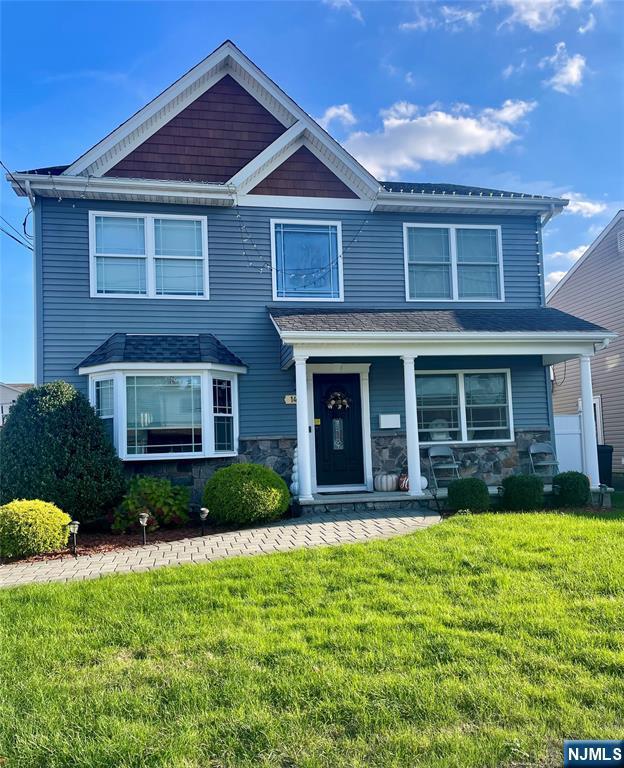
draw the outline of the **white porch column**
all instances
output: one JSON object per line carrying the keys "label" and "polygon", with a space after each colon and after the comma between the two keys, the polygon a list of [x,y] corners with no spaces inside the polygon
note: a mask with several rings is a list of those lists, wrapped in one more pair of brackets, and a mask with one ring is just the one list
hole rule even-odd
{"label": "white porch column", "polygon": [[589,355],[583,355],[580,359],[581,394],[584,466],[584,472],[590,479],[591,487],[599,486],[598,459],[596,429],[593,405],[593,394],[591,372],[591,359]]}
{"label": "white porch column", "polygon": [[312,499],[311,484],[310,433],[310,426],[308,402],[306,366],[307,356],[295,355],[296,393],[297,439],[298,472],[299,480],[299,499],[308,500]]}
{"label": "white porch column", "polygon": [[421,493],[421,475],[420,454],[417,413],[415,371],[414,364],[415,356],[406,356],[402,357],[404,365],[405,413],[409,487],[409,495],[415,496]]}

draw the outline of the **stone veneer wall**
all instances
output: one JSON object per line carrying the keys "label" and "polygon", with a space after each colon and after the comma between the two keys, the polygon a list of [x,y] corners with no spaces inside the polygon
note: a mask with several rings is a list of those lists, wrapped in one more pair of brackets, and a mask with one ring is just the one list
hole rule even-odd
{"label": "stone veneer wall", "polygon": [[[126,468],[129,474],[145,474],[167,477],[177,484],[191,487],[192,503],[196,506],[200,504],[204,485],[210,476],[218,469],[234,462],[249,462],[263,464],[272,468],[290,485],[293,465],[293,454],[296,444],[295,438],[276,438],[272,439],[241,439],[239,456],[234,458],[189,459],[143,462],[126,462]],[[460,474],[464,477],[480,476],[488,485],[498,485],[504,476],[529,472],[528,446],[534,442],[550,441],[551,437],[548,430],[517,431],[515,443],[507,445],[452,446],[461,464]],[[399,472],[407,470],[406,435],[399,433],[388,435],[372,435],[373,474],[384,472]],[[421,449],[421,460],[424,475],[428,477],[426,449]]]}
{"label": "stone veneer wall", "polygon": [[292,458],[296,444],[296,438],[280,438],[278,439],[241,439],[239,443],[239,455],[234,457],[191,459],[125,462],[126,471],[130,474],[143,474],[169,478],[175,484],[191,487],[191,501],[194,506],[200,506],[204,486],[209,477],[217,470],[230,464],[246,462],[263,464],[273,469],[284,478],[290,486],[293,464]]}
{"label": "stone veneer wall", "polygon": [[[479,477],[489,485],[498,485],[504,477],[513,474],[530,473],[528,446],[535,442],[551,441],[550,430],[537,430],[533,431],[515,431],[515,443],[506,445],[451,446],[461,466],[460,473],[462,477]],[[407,472],[407,460],[406,439],[404,434],[396,433],[390,435],[372,435],[373,475],[382,472],[399,473],[403,471]],[[425,447],[421,452],[422,473],[429,479],[427,452]]]}

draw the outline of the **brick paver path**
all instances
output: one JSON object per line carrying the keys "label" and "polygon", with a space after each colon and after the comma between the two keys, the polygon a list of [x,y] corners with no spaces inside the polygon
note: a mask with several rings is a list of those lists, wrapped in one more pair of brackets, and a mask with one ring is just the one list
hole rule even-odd
{"label": "brick paver path", "polygon": [[387,538],[424,528],[441,520],[437,514],[423,510],[388,510],[356,512],[310,514],[254,528],[154,544],[107,553],[25,563],[16,562],[0,566],[0,587],[19,586],[27,584],[90,579],[113,573],[145,571],[168,565],[208,562],[232,556],[261,554],[309,547],[340,544]]}

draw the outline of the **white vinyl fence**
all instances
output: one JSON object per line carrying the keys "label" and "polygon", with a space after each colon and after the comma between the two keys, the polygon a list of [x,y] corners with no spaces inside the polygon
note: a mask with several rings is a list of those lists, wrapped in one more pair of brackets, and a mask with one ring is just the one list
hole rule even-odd
{"label": "white vinyl fence", "polygon": [[556,450],[560,472],[575,470],[583,472],[583,458],[581,418],[580,414],[554,415]]}

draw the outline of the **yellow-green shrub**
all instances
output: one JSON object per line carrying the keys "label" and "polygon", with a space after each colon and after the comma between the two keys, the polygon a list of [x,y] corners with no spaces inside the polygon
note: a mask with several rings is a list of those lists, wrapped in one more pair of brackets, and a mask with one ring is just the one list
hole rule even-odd
{"label": "yellow-green shrub", "polygon": [[210,509],[210,519],[216,523],[228,525],[244,525],[259,521],[268,521],[277,519],[285,513],[290,503],[290,495],[285,482],[275,471],[265,466],[248,463],[233,464],[218,470],[207,482],[204,491],[204,505]]}
{"label": "yellow-green shrub", "polygon": [[15,500],[0,507],[0,557],[4,558],[40,554],[60,550],[66,546],[69,534],[68,527],[70,517],[53,504],[36,499],[37,500]]}

